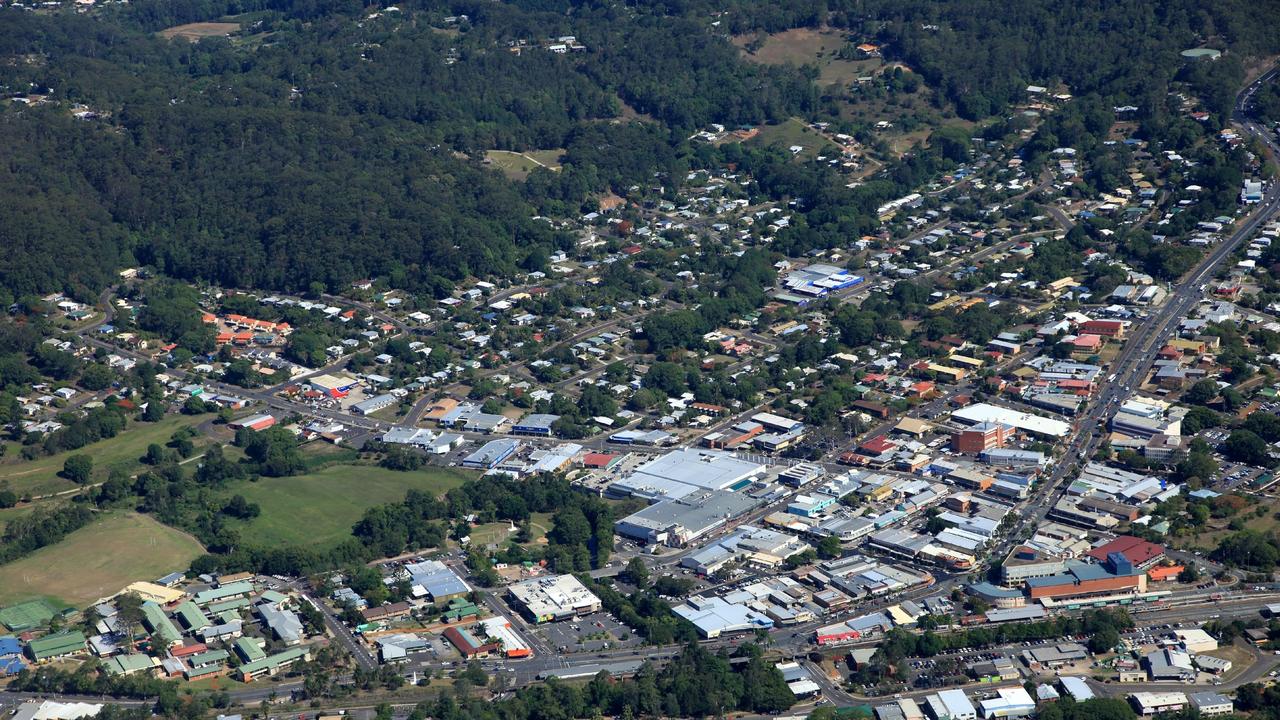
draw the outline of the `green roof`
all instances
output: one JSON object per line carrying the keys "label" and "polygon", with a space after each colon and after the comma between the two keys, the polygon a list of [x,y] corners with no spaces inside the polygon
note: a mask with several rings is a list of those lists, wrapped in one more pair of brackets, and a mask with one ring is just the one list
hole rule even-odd
{"label": "green roof", "polygon": [[171,645],[181,641],[182,634],[164,613],[160,606],[153,602],[147,601],[142,604],[141,608],[144,615],[143,622],[152,635],[153,639],[158,640],[166,645]]}
{"label": "green roof", "polygon": [[242,595],[247,595],[253,592],[254,586],[250,581],[239,581],[215,588],[209,589],[196,594],[194,600],[196,604],[202,605]]}
{"label": "green roof", "polygon": [[249,675],[266,670],[281,667],[304,657],[309,653],[309,647],[298,647],[286,650],[253,662],[242,665],[238,668],[244,674]]}
{"label": "green roof", "polygon": [[246,637],[240,637],[235,640],[234,646],[239,655],[247,662],[257,661],[265,658],[266,654],[262,649],[252,638]]}
{"label": "green roof", "polygon": [[55,612],[54,608],[45,600],[33,600],[0,609],[0,622],[10,630],[20,632],[38,627],[46,622],[54,616]]}
{"label": "green roof", "polygon": [[203,612],[192,602],[188,600],[179,605],[174,611],[175,615],[187,630],[197,630],[207,627],[211,624],[209,620]]}
{"label": "green roof", "polygon": [[225,662],[229,658],[229,654],[226,650],[216,649],[195,654],[187,658],[187,663],[193,667]]}
{"label": "green roof", "polygon": [[274,603],[288,602],[289,596],[277,591],[269,589],[260,594],[259,600]]}
{"label": "green roof", "polygon": [[188,681],[219,673],[225,671],[225,665],[221,664],[213,664],[205,667],[195,668],[190,668],[183,672]]}
{"label": "green roof", "polygon": [[233,610],[238,610],[250,606],[251,602],[248,597],[240,598],[207,604],[206,611],[217,614]]}
{"label": "green roof", "polygon": [[122,674],[151,669],[154,665],[154,661],[150,656],[143,654],[116,655],[107,659],[103,665],[109,674]]}
{"label": "green roof", "polygon": [[49,635],[31,641],[28,646],[32,656],[36,661],[70,654],[85,650],[85,636],[80,631],[68,631]]}

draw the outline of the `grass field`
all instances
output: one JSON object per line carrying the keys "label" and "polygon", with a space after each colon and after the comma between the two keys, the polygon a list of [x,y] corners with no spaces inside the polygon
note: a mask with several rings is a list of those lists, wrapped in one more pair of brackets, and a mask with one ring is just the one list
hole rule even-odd
{"label": "grass field", "polygon": [[235,485],[230,492],[244,496],[261,507],[261,514],[241,528],[241,536],[248,542],[260,545],[286,544],[331,545],[349,536],[351,528],[369,507],[402,500],[409,489],[417,489],[438,494],[463,484],[468,476],[462,472],[434,469],[411,472],[398,472],[374,466],[334,465],[312,473],[284,478],[263,478],[256,482],[246,482]]}
{"label": "grass field", "polygon": [[192,537],[161,524],[147,516],[133,513],[112,513],[73,533],[57,544],[43,548],[24,558],[0,567],[0,605],[43,597],[62,605],[81,607],[94,600],[117,592],[130,583],[139,580],[149,581],[168,573],[186,568],[192,560],[203,553],[203,547]]}
{"label": "grass field", "polygon": [[5,485],[19,495],[44,495],[76,488],[75,484],[58,476],[67,457],[74,454],[86,454],[92,457],[94,465],[93,478],[95,482],[105,480],[115,466],[131,471],[141,466],[138,460],[146,453],[146,448],[152,443],[164,444],[177,429],[197,424],[204,418],[197,416],[172,415],[157,423],[131,423],[126,430],[116,437],[91,444],[78,450],[28,461],[18,458],[17,448],[11,446],[4,462],[0,464],[0,486]]}
{"label": "grass field", "polygon": [[536,167],[544,167],[554,170],[560,170],[560,159],[563,154],[564,150],[540,150],[521,153],[499,150],[491,150],[486,152],[486,160],[509,178],[515,180],[524,180]]}
{"label": "grass field", "polygon": [[775,144],[788,148],[794,146],[799,146],[804,149],[797,155],[809,159],[817,156],[822,148],[829,144],[822,136],[807,127],[804,122],[795,117],[777,125],[763,125],[759,127],[760,133],[746,142],[766,147]]}
{"label": "grass field", "polygon": [[166,39],[178,38],[194,42],[206,37],[225,36],[240,29],[240,24],[233,22],[198,22],[175,26],[161,30],[158,34]]}

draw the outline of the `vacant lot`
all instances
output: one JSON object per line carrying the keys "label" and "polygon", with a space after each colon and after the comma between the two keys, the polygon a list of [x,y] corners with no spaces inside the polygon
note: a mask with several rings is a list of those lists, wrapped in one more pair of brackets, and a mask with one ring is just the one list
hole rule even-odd
{"label": "vacant lot", "polygon": [[[476,545],[483,546],[491,544],[502,546],[509,537],[514,537],[515,533],[510,531],[510,524],[506,522],[499,522],[474,526],[470,531],[471,542]],[[531,537],[529,544],[538,544],[543,543],[546,534],[552,526],[551,513],[532,513],[530,520]]]}
{"label": "vacant lot", "polygon": [[5,484],[21,497],[29,494],[37,496],[55,493],[76,488],[75,484],[58,476],[67,457],[74,454],[88,454],[94,461],[93,481],[98,482],[106,479],[112,469],[117,467],[132,472],[142,465],[139,460],[146,452],[147,446],[153,443],[165,444],[176,430],[182,427],[194,425],[207,418],[173,415],[157,423],[131,422],[125,431],[116,437],[91,444],[75,451],[27,461],[17,458],[18,448],[12,445],[6,455],[7,461],[0,465],[0,486]]}
{"label": "vacant lot", "polygon": [[461,485],[468,477],[465,473],[439,469],[405,472],[392,471],[375,466],[334,465],[312,473],[284,478],[263,478],[258,481],[237,484],[232,491],[261,506],[261,515],[242,527],[241,536],[246,542],[259,545],[293,544],[330,546],[348,537],[352,526],[360,519],[367,508],[402,500],[408,490],[413,489],[439,494]]}
{"label": "vacant lot", "polygon": [[179,38],[185,40],[194,42],[206,37],[226,36],[240,29],[240,24],[232,22],[200,22],[175,26],[162,30],[158,34],[167,39]]}
{"label": "vacant lot", "polygon": [[761,46],[752,53],[746,49],[756,41],[756,35],[747,35],[734,38],[734,44],[742,48],[745,58],[763,64],[775,65],[788,64],[799,66],[811,64],[819,68],[818,86],[853,83],[859,76],[871,74],[883,64],[879,58],[848,60],[837,58],[836,53],[848,43],[843,33],[802,28],[768,35]]}
{"label": "vacant lot", "polygon": [[563,150],[540,150],[521,153],[499,150],[486,151],[486,160],[494,167],[500,170],[509,178],[515,180],[524,180],[534,170],[539,167],[543,167],[553,170],[559,170]]}
{"label": "vacant lot", "polygon": [[168,573],[186,569],[192,560],[203,553],[203,547],[191,536],[161,524],[147,516],[134,513],[112,513],[69,535],[62,542],[40,549],[31,555],[0,567],[0,605],[42,597],[63,605],[82,607],[94,600],[116,593],[131,582],[140,580],[149,581]]}

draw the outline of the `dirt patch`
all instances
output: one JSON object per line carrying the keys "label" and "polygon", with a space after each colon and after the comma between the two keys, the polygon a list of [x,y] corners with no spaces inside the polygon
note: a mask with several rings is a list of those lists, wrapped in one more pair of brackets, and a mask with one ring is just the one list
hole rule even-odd
{"label": "dirt patch", "polygon": [[224,22],[199,22],[180,25],[161,30],[158,34],[167,39],[178,38],[192,42],[196,42],[206,37],[227,36],[240,29],[240,23]]}

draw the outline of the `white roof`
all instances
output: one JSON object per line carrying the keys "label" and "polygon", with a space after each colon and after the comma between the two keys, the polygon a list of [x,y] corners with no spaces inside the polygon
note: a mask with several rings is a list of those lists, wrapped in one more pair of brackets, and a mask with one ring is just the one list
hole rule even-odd
{"label": "white roof", "polygon": [[85,703],[65,703],[53,701],[47,701],[39,702],[31,701],[23,704],[14,715],[14,720],[75,720],[82,718],[96,716],[101,710],[104,705]]}
{"label": "white roof", "polygon": [[986,403],[979,403],[952,412],[953,417],[970,423],[997,422],[1034,434],[1055,437],[1064,437],[1071,431],[1068,423]]}

